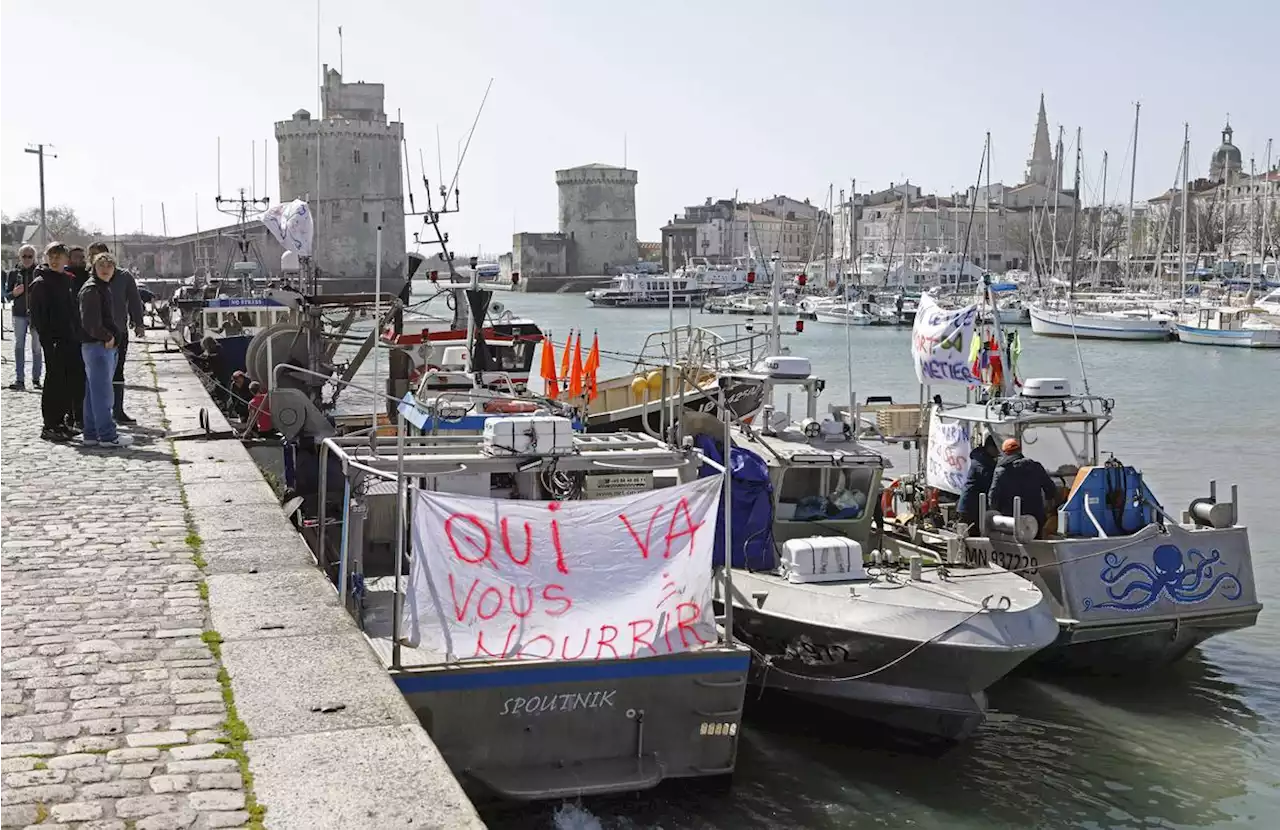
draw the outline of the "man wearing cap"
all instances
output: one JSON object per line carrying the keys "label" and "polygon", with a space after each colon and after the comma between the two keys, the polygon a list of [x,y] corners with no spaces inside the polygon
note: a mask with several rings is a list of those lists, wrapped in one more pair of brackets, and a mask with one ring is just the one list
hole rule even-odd
{"label": "man wearing cap", "polygon": [[1015,438],[1005,439],[1001,447],[1002,455],[996,465],[990,489],[990,500],[992,508],[1007,516],[1013,516],[1014,498],[1021,498],[1021,514],[1033,516],[1037,522],[1037,537],[1043,534],[1048,506],[1057,498],[1057,485],[1040,463],[1023,455],[1020,442]]}

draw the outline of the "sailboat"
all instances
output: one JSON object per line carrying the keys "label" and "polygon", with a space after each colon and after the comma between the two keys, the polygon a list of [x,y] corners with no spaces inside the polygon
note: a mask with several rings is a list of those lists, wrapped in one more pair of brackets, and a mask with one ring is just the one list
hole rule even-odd
{"label": "sailboat", "polygon": [[[1081,132],[1078,128],[1073,212],[1072,251],[1069,277],[1070,281],[1067,297],[1056,300],[1046,299],[1032,305],[1029,312],[1032,331],[1040,335],[1090,339],[1167,341],[1173,337],[1176,322],[1172,315],[1158,309],[1146,298],[1122,295],[1095,295],[1087,297],[1076,295],[1076,268],[1080,241],[1079,236],[1080,185],[1082,154],[1080,143]],[[1136,170],[1137,134],[1137,115],[1135,115],[1134,165]]]}

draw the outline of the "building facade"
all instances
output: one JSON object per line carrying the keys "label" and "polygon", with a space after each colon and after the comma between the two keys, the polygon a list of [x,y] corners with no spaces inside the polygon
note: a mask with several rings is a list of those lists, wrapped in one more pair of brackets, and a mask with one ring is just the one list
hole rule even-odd
{"label": "building facade", "polygon": [[384,87],[381,83],[345,83],[338,71],[325,66],[321,116],[314,119],[306,109],[297,110],[290,120],[275,123],[281,200],[304,199],[310,204],[316,222],[314,262],[324,276],[352,279],[373,279],[377,264],[377,227],[382,225],[382,277],[401,277],[405,274],[406,254],[402,156],[403,124],[389,121],[384,110]]}
{"label": "building facade", "polygon": [[810,203],[785,196],[775,196],[769,199],[751,203],[708,197],[702,205],[689,206],[662,229],[663,266],[669,271],[678,268],[694,257],[704,258],[713,263],[727,263],[755,252],[766,257],[776,252],[784,262],[801,263],[827,256],[832,249],[832,215]]}

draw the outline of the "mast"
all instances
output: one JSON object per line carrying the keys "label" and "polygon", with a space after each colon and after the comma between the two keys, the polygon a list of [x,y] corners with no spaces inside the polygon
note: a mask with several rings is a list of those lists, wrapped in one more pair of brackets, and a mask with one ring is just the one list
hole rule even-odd
{"label": "mast", "polygon": [[[989,268],[990,262],[990,251],[989,247],[990,237],[990,193],[991,179],[990,175],[991,157],[991,133],[987,130],[985,147],[986,187],[983,200],[984,204],[984,258],[982,270],[986,272]],[[957,287],[959,286],[960,276],[963,272],[964,263],[960,263],[961,270],[957,277]]]}
{"label": "mast", "polygon": [[1070,269],[1068,274],[1069,284],[1068,304],[1073,304],[1075,284],[1075,275],[1078,256],[1079,244],[1078,222],[1080,209],[1080,185],[1082,158],[1081,142],[1082,130],[1078,126],[1076,141],[1077,145],[1074,181],[1074,195],[1072,217]]}
{"label": "mast", "polygon": [[856,199],[856,179],[851,179],[850,198],[849,206],[851,231],[851,260],[854,264],[856,282],[859,287],[861,286],[860,257],[858,250],[857,237],[857,221],[855,217],[856,211],[855,207]]}
{"label": "mast", "polygon": [[1128,240],[1125,267],[1125,282],[1128,283],[1131,278],[1131,262],[1135,245],[1133,215],[1134,217],[1134,209],[1136,178],[1136,169],[1138,149],[1140,102],[1136,102],[1133,139],[1133,153],[1131,163],[1131,178],[1126,219]]}
{"label": "mast", "polygon": [[1270,248],[1270,217],[1272,192],[1274,188],[1271,179],[1272,170],[1271,163],[1272,139],[1268,139],[1265,164],[1264,165],[1264,195],[1261,256],[1263,268],[1262,276],[1265,280],[1265,269],[1267,258]]}
{"label": "mast", "polygon": [[1182,212],[1180,224],[1180,241],[1179,245],[1180,279],[1179,302],[1184,301],[1186,294],[1185,289],[1187,265],[1186,258],[1188,212],[1189,212],[1188,173],[1189,161],[1189,123],[1184,123],[1184,139],[1182,173]]}
{"label": "mast", "polygon": [[1102,174],[1101,197],[1099,212],[1099,218],[1097,244],[1097,259],[1095,273],[1095,279],[1101,284],[1102,259],[1106,212],[1106,190],[1108,167],[1108,154],[1105,150],[1103,154]]}
{"label": "mast", "polygon": [[1064,126],[1060,125],[1058,138],[1056,146],[1056,171],[1054,177],[1054,201],[1051,220],[1051,242],[1050,273],[1052,277],[1058,257],[1057,239],[1058,215],[1061,192],[1063,161],[1062,157],[1063,151],[1063,138]]}

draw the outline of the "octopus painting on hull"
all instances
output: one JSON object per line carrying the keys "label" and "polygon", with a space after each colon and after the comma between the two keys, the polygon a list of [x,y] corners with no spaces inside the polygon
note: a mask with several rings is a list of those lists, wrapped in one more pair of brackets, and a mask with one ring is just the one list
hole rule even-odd
{"label": "octopus painting on hull", "polygon": [[1108,600],[1099,602],[1088,598],[1084,599],[1084,609],[1111,609],[1129,611],[1140,611],[1156,604],[1163,596],[1179,604],[1200,603],[1216,594],[1229,601],[1239,599],[1243,593],[1243,587],[1238,577],[1225,569],[1218,549],[1211,550],[1207,556],[1194,548],[1184,554],[1176,545],[1166,544],[1155,547],[1150,566],[1140,562],[1128,562],[1126,558],[1113,552],[1104,556],[1105,567],[1098,576],[1106,586]]}

